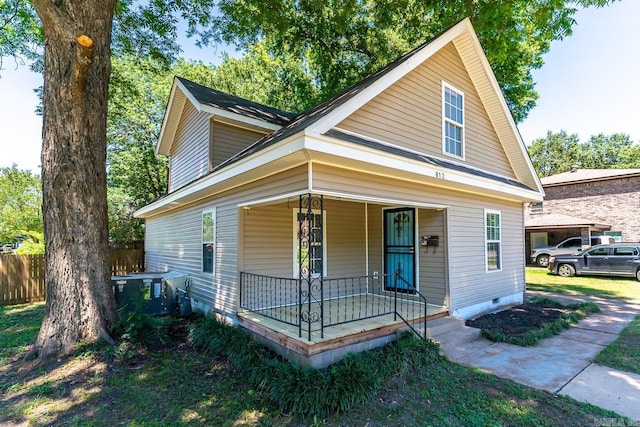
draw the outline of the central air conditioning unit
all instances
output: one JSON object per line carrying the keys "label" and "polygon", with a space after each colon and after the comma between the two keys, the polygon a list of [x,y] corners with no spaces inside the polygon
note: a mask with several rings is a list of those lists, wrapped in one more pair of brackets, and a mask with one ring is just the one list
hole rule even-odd
{"label": "central air conditioning unit", "polygon": [[112,287],[118,308],[123,314],[138,311],[153,315],[178,314],[178,292],[183,301],[188,292],[188,286],[190,279],[186,274],[173,271],[168,272],[150,273],[138,273],[111,277]]}

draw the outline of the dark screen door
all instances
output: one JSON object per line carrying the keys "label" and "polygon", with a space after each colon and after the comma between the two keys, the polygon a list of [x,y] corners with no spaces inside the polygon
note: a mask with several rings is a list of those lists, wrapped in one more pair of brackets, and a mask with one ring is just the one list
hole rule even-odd
{"label": "dark screen door", "polygon": [[384,264],[386,276],[385,283],[386,290],[396,290],[409,293],[415,289],[415,210],[411,208],[403,208],[384,211]]}

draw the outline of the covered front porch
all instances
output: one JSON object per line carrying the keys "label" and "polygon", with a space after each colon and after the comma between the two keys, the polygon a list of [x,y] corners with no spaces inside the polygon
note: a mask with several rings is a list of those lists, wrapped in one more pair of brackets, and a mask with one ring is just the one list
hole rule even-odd
{"label": "covered front porch", "polygon": [[328,195],[306,193],[281,200],[240,206],[242,236],[239,254],[240,261],[240,295],[238,317],[241,325],[270,344],[276,344],[284,353],[292,351],[304,357],[312,357],[337,350],[352,351],[391,342],[399,329],[410,329],[421,337],[427,337],[427,320],[448,315],[449,310],[446,271],[446,208],[356,200]]}

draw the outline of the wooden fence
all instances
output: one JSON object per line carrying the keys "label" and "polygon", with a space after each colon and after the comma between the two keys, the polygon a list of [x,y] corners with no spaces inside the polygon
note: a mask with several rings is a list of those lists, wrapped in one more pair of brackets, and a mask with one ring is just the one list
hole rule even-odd
{"label": "wooden fence", "polygon": [[[44,255],[0,255],[0,306],[40,301],[44,301],[46,293],[44,276],[45,266]],[[116,249],[110,251],[111,275],[120,275],[144,271],[144,251],[140,249]]]}

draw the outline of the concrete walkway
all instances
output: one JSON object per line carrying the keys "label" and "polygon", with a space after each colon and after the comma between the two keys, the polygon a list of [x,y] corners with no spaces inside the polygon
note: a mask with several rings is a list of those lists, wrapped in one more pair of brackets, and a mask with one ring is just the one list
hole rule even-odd
{"label": "concrete walkway", "polygon": [[640,375],[623,372],[591,363],[593,358],[605,347],[614,340],[630,321],[640,314],[640,304],[592,297],[571,298],[566,296],[539,292],[526,292],[525,301],[536,295],[547,296],[566,304],[571,302],[592,301],[601,309],[601,313],[591,315],[570,329],[554,337],[541,340],[539,345],[532,347],[522,347],[505,343],[495,343],[480,336],[478,329],[465,327],[433,336],[434,340],[440,342],[444,352],[450,360],[467,366],[476,367],[514,381],[555,394],[562,394],[612,411],[640,422]]}

